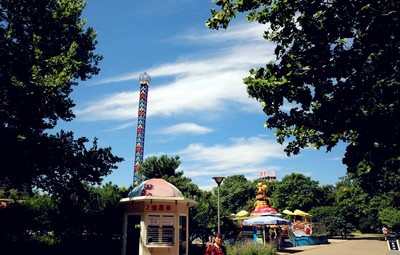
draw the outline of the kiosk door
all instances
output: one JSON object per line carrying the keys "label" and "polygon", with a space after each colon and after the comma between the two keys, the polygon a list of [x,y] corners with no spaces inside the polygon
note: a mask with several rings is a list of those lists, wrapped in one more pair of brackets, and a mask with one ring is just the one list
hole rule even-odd
{"label": "kiosk door", "polygon": [[128,215],[127,233],[126,254],[127,255],[135,255],[139,254],[139,250],[140,232],[140,226],[141,216],[139,215]]}
{"label": "kiosk door", "polygon": [[179,255],[187,255],[187,239],[186,241],[187,233],[187,218],[188,217],[180,215],[182,216],[179,216]]}

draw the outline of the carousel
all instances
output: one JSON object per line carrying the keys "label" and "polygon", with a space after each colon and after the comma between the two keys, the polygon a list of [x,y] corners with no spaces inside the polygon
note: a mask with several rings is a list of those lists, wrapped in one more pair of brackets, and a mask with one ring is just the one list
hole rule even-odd
{"label": "carousel", "polygon": [[272,200],[266,196],[267,184],[258,183],[256,186],[257,190],[256,200],[253,211],[249,214],[248,212],[243,210],[234,215],[234,219],[239,221],[241,230],[239,235],[239,239],[253,239],[256,244],[263,245],[274,242],[274,235],[278,236],[277,248],[282,248],[284,245],[284,239],[291,235],[290,228],[291,222],[281,217],[281,214],[276,211],[272,206]]}
{"label": "carousel", "polygon": [[292,218],[291,231],[294,236],[294,241],[293,245],[296,246],[314,245],[323,244],[328,244],[328,240],[326,228],[325,224],[317,222],[312,222],[312,215],[308,213],[298,209],[294,210],[296,211],[285,210],[281,213],[288,215]]}
{"label": "carousel", "polygon": [[312,215],[306,212],[296,209],[294,212],[287,210],[282,211],[282,213],[287,215],[287,217],[291,217],[291,221],[286,219],[272,207],[272,200],[266,196],[267,186],[266,184],[259,183],[256,185],[258,192],[257,190],[256,200],[253,211],[249,214],[247,211],[243,210],[234,215],[233,214],[233,219],[238,221],[240,225],[240,230],[239,239],[253,239],[256,244],[264,244],[271,243],[271,234],[279,235],[280,242],[279,246],[282,247],[299,246],[310,245],[327,244],[328,240],[325,224],[312,221]]}

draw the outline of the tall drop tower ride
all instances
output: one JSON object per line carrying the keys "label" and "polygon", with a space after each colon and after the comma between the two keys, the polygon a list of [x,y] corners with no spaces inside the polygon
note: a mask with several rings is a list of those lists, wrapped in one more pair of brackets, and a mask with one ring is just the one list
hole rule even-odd
{"label": "tall drop tower ride", "polygon": [[141,172],[140,167],[143,162],[144,147],[145,139],[146,114],[147,108],[148,89],[151,81],[151,77],[145,72],[139,75],[140,86],[139,101],[138,112],[137,131],[135,151],[134,171],[133,182],[133,186],[136,186],[142,182],[143,178]]}

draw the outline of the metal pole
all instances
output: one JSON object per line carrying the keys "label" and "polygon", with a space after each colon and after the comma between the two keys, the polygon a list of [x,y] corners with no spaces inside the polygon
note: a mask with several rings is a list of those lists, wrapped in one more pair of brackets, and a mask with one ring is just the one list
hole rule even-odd
{"label": "metal pole", "polygon": [[218,233],[220,233],[220,186],[218,183]]}
{"label": "metal pole", "polygon": [[214,179],[218,186],[218,199],[217,197],[218,203],[218,207],[217,205],[218,211],[218,233],[220,233],[220,186],[222,182],[225,178],[226,177],[211,177]]}

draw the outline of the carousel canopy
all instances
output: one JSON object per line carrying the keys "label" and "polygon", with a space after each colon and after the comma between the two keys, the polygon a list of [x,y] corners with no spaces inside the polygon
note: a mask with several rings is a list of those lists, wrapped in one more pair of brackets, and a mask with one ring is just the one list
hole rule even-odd
{"label": "carousel canopy", "polygon": [[285,210],[282,212],[288,215],[295,216],[312,216],[312,215],[303,211],[297,209],[293,212],[292,212],[289,210]]}
{"label": "carousel canopy", "polygon": [[246,210],[242,210],[238,212],[235,216],[240,217],[244,217],[248,216],[248,212]]}
{"label": "carousel canopy", "polygon": [[242,224],[246,226],[247,225],[288,225],[292,224],[287,220],[279,217],[273,216],[258,216],[260,217],[249,218],[251,219],[244,220]]}

